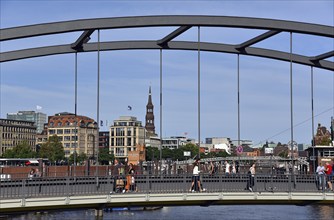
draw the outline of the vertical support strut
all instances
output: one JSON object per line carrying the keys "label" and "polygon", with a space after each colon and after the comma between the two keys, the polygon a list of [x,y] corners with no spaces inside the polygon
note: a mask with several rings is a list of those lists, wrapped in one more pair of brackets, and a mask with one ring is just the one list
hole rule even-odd
{"label": "vertical support strut", "polygon": [[74,105],[75,111],[75,120],[76,120],[74,132],[75,132],[74,149],[74,174],[76,177],[76,170],[77,154],[77,122],[77,88],[77,75],[78,71],[77,62],[78,62],[77,57],[77,51],[75,54],[75,107]]}
{"label": "vertical support strut", "polygon": [[292,67],[292,32],[290,32],[290,113],[291,121],[290,119],[291,125],[290,123],[291,129],[291,156],[290,154],[292,165],[292,174],[294,174],[294,148],[293,150],[294,145],[294,141],[293,122],[293,84]]}
{"label": "vertical support strut", "polygon": [[200,118],[201,120],[200,113],[200,26],[198,26],[198,143],[199,145],[198,158],[200,158],[200,152],[201,138],[200,127],[201,129]]}
{"label": "vertical support strut", "polygon": [[[0,119],[1,117],[1,109],[2,103],[1,105],[2,101],[2,97],[1,99],[2,95],[2,88],[1,90],[2,86],[2,75],[0,70]],[[0,153],[4,153],[1,151],[0,149]]]}
{"label": "vertical support strut", "polygon": [[160,49],[160,174],[162,170],[162,49]]}
{"label": "vertical support strut", "polygon": [[[100,28],[98,31],[98,51],[97,56],[98,54],[97,61],[97,131],[99,135],[99,123],[100,125],[99,116],[99,109],[100,87]],[[96,176],[98,176],[98,169],[99,161],[98,163],[99,155],[99,150],[98,141],[95,141],[99,139],[99,137],[96,137],[93,144],[96,144]]]}
{"label": "vertical support strut", "polygon": [[240,146],[240,56],[238,53],[237,60],[237,97],[238,113],[238,146]]}
{"label": "vertical support strut", "polygon": [[316,170],[315,161],[315,150],[314,146],[315,148],[314,137],[314,99],[312,98],[314,98],[313,94],[314,96],[313,84],[314,86],[313,81],[313,66],[311,66],[311,103],[312,119],[312,147],[313,163],[313,170],[314,174]]}

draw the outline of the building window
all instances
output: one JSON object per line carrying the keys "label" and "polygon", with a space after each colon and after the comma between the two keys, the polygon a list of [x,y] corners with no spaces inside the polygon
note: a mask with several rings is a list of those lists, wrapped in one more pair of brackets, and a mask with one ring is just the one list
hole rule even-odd
{"label": "building window", "polygon": [[63,134],[63,130],[61,129],[57,129],[57,134]]}
{"label": "building window", "polygon": [[116,138],[116,146],[124,146],[124,138]]}
{"label": "building window", "polygon": [[69,129],[64,129],[64,134],[70,134],[71,132],[71,130]]}
{"label": "building window", "polygon": [[131,128],[127,128],[127,136],[131,136],[131,132],[132,134],[131,130],[132,132]]}
{"label": "building window", "polygon": [[124,128],[116,128],[116,136],[124,136]]}
{"label": "building window", "polygon": [[132,146],[131,140],[133,139],[131,138],[127,138],[127,146]]}
{"label": "building window", "polygon": [[49,129],[49,134],[51,135],[55,134],[55,130],[53,129]]}
{"label": "building window", "polygon": [[330,157],[334,156],[334,151],[329,150],[325,150],[324,152],[323,150],[323,156],[326,157]]}

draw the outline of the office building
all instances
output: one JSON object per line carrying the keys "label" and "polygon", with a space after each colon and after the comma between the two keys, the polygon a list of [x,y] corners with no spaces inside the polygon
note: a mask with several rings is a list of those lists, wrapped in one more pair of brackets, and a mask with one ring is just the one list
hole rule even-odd
{"label": "office building", "polygon": [[42,113],[43,112],[27,111],[19,111],[16,113],[8,113],[7,115],[7,119],[25,121],[29,121],[34,122],[36,127],[37,127],[36,131],[38,134],[42,133],[44,126],[44,125],[46,122],[47,118],[46,114]]}
{"label": "office building", "polygon": [[4,119],[0,119],[0,157],[7,149],[11,149],[16,146],[25,142],[31,147],[33,151],[35,151],[36,139],[36,127],[34,126],[34,122],[25,121],[17,120]]}

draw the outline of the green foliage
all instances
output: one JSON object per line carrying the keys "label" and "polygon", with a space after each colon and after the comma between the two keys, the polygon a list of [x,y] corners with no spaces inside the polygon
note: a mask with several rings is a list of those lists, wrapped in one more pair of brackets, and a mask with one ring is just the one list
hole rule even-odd
{"label": "green foliage", "polygon": [[5,158],[34,158],[37,156],[36,154],[29,145],[27,141],[23,141],[23,142],[19,144],[11,149],[6,150],[2,157]]}
{"label": "green foliage", "polygon": [[100,148],[99,151],[98,159],[100,164],[105,165],[109,165],[109,162],[114,160],[114,155],[109,153],[109,148]]}
{"label": "green foliage", "polygon": [[283,158],[287,158],[288,156],[288,151],[283,151],[279,153],[278,156],[282,157]]}
{"label": "green foliage", "polygon": [[[190,151],[191,153],[191,157],[193,157],[198,154],[198,148],[196,145],[189,143],[188,144],[177,149],[172,150],[167,148],[162,149],[162,159],[182,160],[189,159],[184,157],[184,151]],[[158,160],[160,159],[160,151],[158,148],[154,147],[147,147],[146,150],[146,159],[147,161]]]}
{"label": "green foliage", "polygon": [[324,146],[329,146],[331,144],[331,140],[330,137],[326,138],[324,138],[326,137],[322,138],[319,144],[319,145]]}
{"label": "green foliage", "polygon": [[65,157],[64,149],[61,142],[59,140],[56,134],[55,136],[51,136],[47,142],[43,144],[42,145],[39,153],[41,158],[47,158],[51,161],[49,162],[57,162],[64,159]]}
{"label": "green foliage", "polygon": [[146,147],[146,161],[152,161],[156,159],[159,159],[160,157],[160,152],[158,148],[154,147]]}
{"label": "green foliage", "polygon": [[71,154],[68,159],[69,163],[70,164],[74,164],[74,155],[76,155],[76,164],[80,164],[86,160],[87,160],[88,157],[87,156],[84,152],[81,152],[78,156],[76,152],[75,152]]}

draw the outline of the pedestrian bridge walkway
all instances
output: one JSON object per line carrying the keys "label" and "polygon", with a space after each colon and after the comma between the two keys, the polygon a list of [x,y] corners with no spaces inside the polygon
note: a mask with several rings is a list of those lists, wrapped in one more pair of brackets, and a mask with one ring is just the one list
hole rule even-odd
{"label": "pedestrian bridge walkway", "polygon": [[191,176],[183,175],[171,175],[155,176],[141,175],[136,177],[137,192],[115,193],[115,177],[111,176],[97,177],[77,177],[22,179],[5,181],[1,182],[0,205],[0,214],[18,212],[37,211],[92,208],[98,210],[102,210],[106,208],[122,207],[183,206],[240,205],[255,205],[259,204],[272,205],[280,204],[299,205],[319,204],[334,205],[334,195],[333,191],[323,190],[319,190],[317,184],[315,176],[311,175],[277,176],[259,175],[255,176],[255,184],[253,193],[245,188],[248,180],[248,175],[236,175],[232,176],[220,175],[213,176],[203,175],[201,180],[205,189],[201,192],[192,192],[188,190],[191,184]]}

